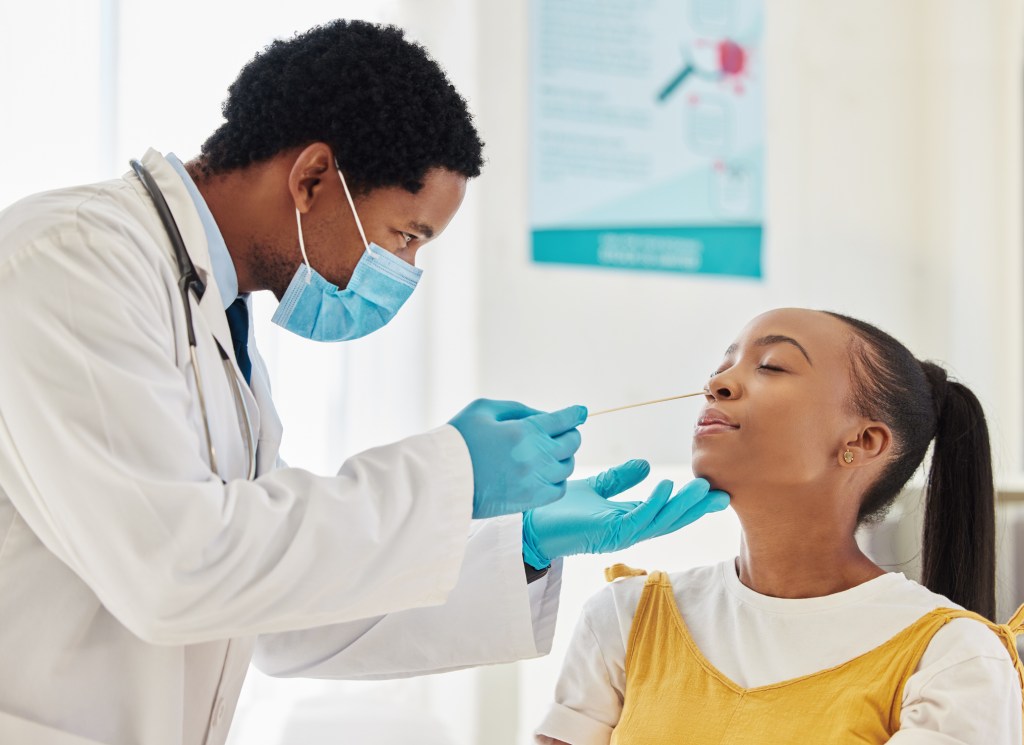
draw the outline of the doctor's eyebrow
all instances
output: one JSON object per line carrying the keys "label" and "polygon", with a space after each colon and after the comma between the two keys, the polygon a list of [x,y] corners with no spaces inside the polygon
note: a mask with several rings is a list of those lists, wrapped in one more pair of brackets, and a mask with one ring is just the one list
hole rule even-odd
{"label": "doctor's eyebrow", "polygon": [[432,238],[434,234],[433,228],[428,225],[416,222],[411,222],[407,225],[411,230],[427,239]]}
{"label": "doctor's eyebrow", "polygon": [[[782,335],[768,335],[752,341],[753,346],[762,347],[783,343],[789,344],[796,347],[803,355],[809,363],[813,366],[811,359],[805,348],[795,339],[791,337]],[[734,343],[727,348],[725,355],[727,357],[731,356],[738,349],[738,345]]]}

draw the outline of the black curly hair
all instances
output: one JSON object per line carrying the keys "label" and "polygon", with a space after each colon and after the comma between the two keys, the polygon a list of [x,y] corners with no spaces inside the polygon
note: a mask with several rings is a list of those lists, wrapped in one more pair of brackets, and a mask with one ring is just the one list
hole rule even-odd
{"label": "black curly hair", "polygon": [[400,186],[416,194],[427,171],[437,166],[471,178],[480,174],[483,148],[465,101],[423,47],[406,39],[400,28],[361,21],[335,20],[285,40],[276,40],[247,63],[231,86],[222,109],[226,121],[203,143],[199,166],[205,173],[215,175],[264,161],[289,148],[320,142],[330,145],[351,189],[361,194],[383,186]]}

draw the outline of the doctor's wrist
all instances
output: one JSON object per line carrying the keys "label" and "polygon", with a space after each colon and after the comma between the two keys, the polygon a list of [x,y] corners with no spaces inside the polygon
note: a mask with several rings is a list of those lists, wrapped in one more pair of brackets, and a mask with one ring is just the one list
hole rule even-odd
{"label": "doctor's wrist", "polygon": [[550,567],[551,559],[542,552],[537,544],[539,543],[532,524],[532,511],[528,511],[523,514],[522,533],[522,552],[524,565],[537,571],[546,570]]}
{"label": "doctor's wrist", "polygon": [[532,566],[524,559],[523,565],[526,578],[526,583],[530,584],[544,577],[550,569],[550,565],[547,566],[541,569],[537,569]]}

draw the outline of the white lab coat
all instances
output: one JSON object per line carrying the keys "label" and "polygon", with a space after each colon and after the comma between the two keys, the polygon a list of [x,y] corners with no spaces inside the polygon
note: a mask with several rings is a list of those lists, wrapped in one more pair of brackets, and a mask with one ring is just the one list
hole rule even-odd
{"label": "white lab coat", "polygon": [[258,476],[246,482],[243,427],[212,336],[230,352],[232,344],[199,217],[179,177],[159,153],[150,150],[143,160],[161,187],[208,291],[193,310],[203,384],[220,474],[211,473],[192,373],[171,244],[143,187],[133,173],[110,182],[35,195],[0,214],[0,743],[48,745],[190,745],[223,743],[254,647],[266,669],[277,674],[367,678],[422,673],[546,653],[557,605],[558,573],[527,591],[522,567],[519,517],[471,523],[472,473],[467,448],[450,425],[350,458],[335,477],[317,476],[279,463],[281,424],[272,404],[266,370],[251,336],[252,386],[240,385],[258,440]]}

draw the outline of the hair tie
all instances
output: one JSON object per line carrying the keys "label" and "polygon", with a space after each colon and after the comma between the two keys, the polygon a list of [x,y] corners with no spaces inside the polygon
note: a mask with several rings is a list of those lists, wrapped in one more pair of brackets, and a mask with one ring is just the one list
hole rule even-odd
{"label": "hair tie", "polygon": [[949,383],[947,372],[940,366],[930,361],[926,361],[921,363],[925,375],[931,385],[932,395],[936,416],[941,418],[946,406],[949,390]]}

